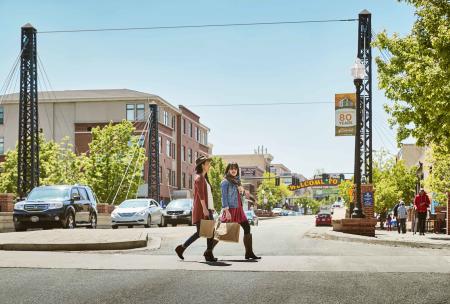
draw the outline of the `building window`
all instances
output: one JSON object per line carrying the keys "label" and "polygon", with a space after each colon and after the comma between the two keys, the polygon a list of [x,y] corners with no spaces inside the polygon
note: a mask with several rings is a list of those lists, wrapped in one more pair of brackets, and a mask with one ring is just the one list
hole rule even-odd
{"label": "building window", "polygon": [[189,176],[189,188],[192,189],[193,187],[192,188],[193,182],[193,178],[191,174]]}
{"label": "building window", "polygon": [[160,166],[159,169],[159,183],[162,184],[163,182],[162,170],[162,166]]}
{"label": "building window", "polygon": [[169,157],[171,157],[171,142],[172,141],[168,140],[166,142],[166,155]]}
{"label": "building window", "polygon": [[176,186],[176,171],[172,170],[174,171],[171,171],[171,184],[172,186]]}
{"label": "building window", "polygon": [[0,106],[0,125],[4,124],[4,107],[2,106]]}
{"label": "building window", "polygon": [[144,147],[145,143],[145,135],[143,134],[139,137],[138,141],[139,147]]}
{"label": "building window", "polygon": [[176,159],[176,144],[174,143],[172,143],[171,148],[172,146],[171,153],[171,157],[174,159]]}
{"label": "building window", "polygon": [[199,154],[197,150],[195,153],[195,160],[197,160],[199,158]]}
{"label": "building window", "polygon": [[182,145],[181,156],[182,161],[186,161],[186,148],[187,147],[183,146]]}
{"label": "building window", "polygon": [[192,163],[192,149],[188,148],[188,159],[189,163],[193,164]]}
{"label": "building window", "polygon": [[127,104],[126,107],[126,117],[127,121],[134,121],[135,119],[135,105],[133,104]]}
{"label": "building window", "polygon": [[163,137],[159,136],[159,153],[162,153],[162,138]]}
{"label": "building window", "polygon": [[163,111],[163,124],[166,126],[170,125],[169,124],[169,113],[167,111]]}
{"label": "building window", "polygon": [[189,135],[192,139],[193,135],[193,126],[191,121],[189,124]]}
{"label": "building window", "polygon": [[196,131],[196,141],[199,142],[200,142],[200,130],[197,126]]}
{"label": "building window", "polygon": [[167,180],[167,184],[170,185],[171,179],[171,169],[167,169],[167,174],[166,176]]}
{"label": "building window", "polygon": [[174,114],[172,117],[172,128],[175,129],[176,125],[176,117]]}
{"label": "building window", "polygon": [[186,174],[184,171],[182,174],[182,187],[185,188],[186,188]]}
{"label": "building window", "polygon": [[3,155],[4,153],[4,137],[0,137],[0,155]]}
{"label": "building window", "polygon": [[205,132],[204,137],[204,145],[208,145],[208,134],[209,133]]}
{"label": "building window", "polygon": [[186,134],[186,119],[183,119],[182,128],[183,135],[184,134]]}
{"label": "building window", "polygon": [[136,120],[139,121],[144,121],[145,119],[145,105],[143,104],[137,104],[136,107]]}

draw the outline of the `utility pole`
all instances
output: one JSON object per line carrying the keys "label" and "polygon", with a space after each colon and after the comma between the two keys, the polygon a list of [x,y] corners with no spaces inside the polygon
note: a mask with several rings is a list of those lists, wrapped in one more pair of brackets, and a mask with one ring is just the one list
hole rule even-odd
{"label": "utility pole", "polygon": [[155,104],[149,104],[150,112],[150,119],[148,147],[148,176],[147,180],[148,186],[148,197],[160,202],[160,191],[159,156],[159,145],[158,122],[158,106]]}
{"label": "utility pole", "polygon": [[18,146],[18,169],[17,190],[18,198],[24,198],[35,187],[39,185],[39,144],[38,121],[38,101],[37,76],[36,29],[29,23],[21,28],[20,90],[19,109],[19,123]]}

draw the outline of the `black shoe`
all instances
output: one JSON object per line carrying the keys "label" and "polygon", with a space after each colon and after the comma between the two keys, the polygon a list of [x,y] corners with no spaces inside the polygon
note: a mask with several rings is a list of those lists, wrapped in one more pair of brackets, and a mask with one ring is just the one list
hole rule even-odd
{"label": "black shoe", "polygon": [[183,253],[184,252],[186,248],[181,245],[180,245],[176,247],[175,251],[180,259],[184,260]]}
{"label": "black shoe", "polygon": [[208,262],[217,262],[218,259],[214,257],[214,256],[211,250],[206,250],[203,255],[204,255],[205,260]]}

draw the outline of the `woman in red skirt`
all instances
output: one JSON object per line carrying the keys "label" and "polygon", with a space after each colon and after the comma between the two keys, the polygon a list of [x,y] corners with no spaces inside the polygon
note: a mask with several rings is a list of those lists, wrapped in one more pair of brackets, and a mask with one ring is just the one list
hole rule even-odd
{"label": "woman in red skirt", "polygon": [[221,184],[222,200],[222,207],[223,211],[221,219],[221,222],[234,222],[239,223],[244,230],[244,238],[243,238],[245,249],[245,259],[258,259],[262,258],[257,256],[253,253],[252,244],[252,235],[250,232],[250,226],[243,209],[241,194],[244,193],[244,189],[241,184],[239,174],[239,167],[237,163],[229,163],[226,168],[225,173],[225,177]]}

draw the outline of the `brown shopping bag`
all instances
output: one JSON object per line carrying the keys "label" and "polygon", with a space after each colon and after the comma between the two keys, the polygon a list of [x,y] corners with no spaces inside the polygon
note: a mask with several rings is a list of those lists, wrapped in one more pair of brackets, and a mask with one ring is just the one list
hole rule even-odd
{"label": "brown shopping bag", "polygon": [[239,241],[240,225],[237,223],[221,223],[219,220],[215,233],[215,239],[217,239],[221,241],[238,243]]}
{"label": "brown shopping bag", "polygon": [[206,220],[202,219],[200,223],[200,231],[199,233],[200,237],[211,238],[214,236],[215,221],[213,220]]}

